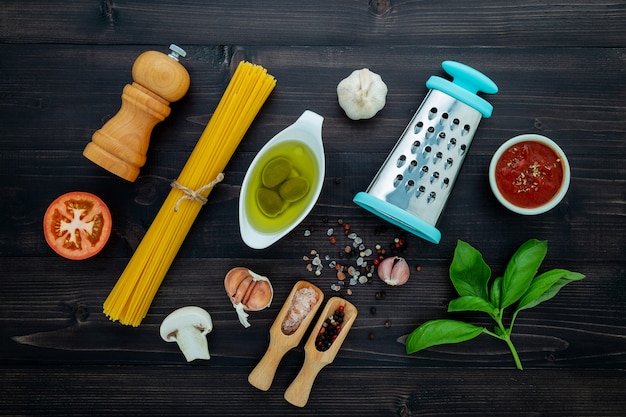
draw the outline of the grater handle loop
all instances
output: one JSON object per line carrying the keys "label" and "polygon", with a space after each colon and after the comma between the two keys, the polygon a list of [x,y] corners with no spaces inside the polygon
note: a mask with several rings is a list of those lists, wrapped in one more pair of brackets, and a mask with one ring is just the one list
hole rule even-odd
{"label": "grater handle loop", "polygon": [[454,83],[472,93],[482,92],[490,94],[494,94],[498,92],[498,87],[492,80],[482,73],[473,68],[461,63],[454,61],[444,61],[442,64],[443,69],[452,77]]}
{"label": "grater handle loop", "polygon": [[454,61],[444,61],[442,64],[443,69],[453,78],[452,82],[437,76],[430,77],[426,84],[427,88],[439,90],[474,108],[482,114],[486,118],[490,117],[494,107],[476,93],[480,92],[490,94],[494,94],[498,92],[498,87],[492,80],[482,73],[473,68],[461,63]]}

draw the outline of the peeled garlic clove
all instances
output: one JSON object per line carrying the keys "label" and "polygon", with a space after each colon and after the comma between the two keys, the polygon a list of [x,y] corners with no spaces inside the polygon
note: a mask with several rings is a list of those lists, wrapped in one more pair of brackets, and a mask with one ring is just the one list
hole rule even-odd
{"label": "peeled garlic clove", "polygon": [[350,76],[341,81],[337,87],[337,94],[339,104],[349,118],[354,120],[367,119],[371,118],[385,106],[386,101],[387,87],[380,76],[366,68],[353,71]]}
{"label": "peeled garlic clove", "polygon": [[403,285],[408,281],[410,274],[410,270],[408,264],[404,258],[396,256],[387,258],[380,262],[378,266],[377,271],[379,278],[387,284],[392,286]]}
{"label": "peeled garlic clove", "polygon": [[248,315],[245,311],[258,311],[263,309],[269,307],[273,298],[273,289],[268,278],[255,273],[247,268],[241,267],[237,267],[232,269],[225,275],[224,286],[233,306],[237,312],[239,319],[242,325],[247,328],[250,324],[247,319]]}

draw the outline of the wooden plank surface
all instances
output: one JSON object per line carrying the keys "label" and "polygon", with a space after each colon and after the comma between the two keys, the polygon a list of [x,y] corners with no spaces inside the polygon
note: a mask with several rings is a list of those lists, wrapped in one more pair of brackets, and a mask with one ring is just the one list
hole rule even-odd
{"label": "wooden plank surface", "polygon": [[[300,5],[289,1],[213,3],[190,1],[116,2],[5,1],[0,9],[0,289],[0,415],[344,415],[623,416],[626,354],[626,209],[626,75],[625,33],[626,3],[617,1],[521,2],[326,1]],[[487,99],[494,105],[493,117],[483,120],[439,224],[443,240],[436,246],[404,233],[353,204],[354,193],[365,190],[427,92],[424,82],[432,75],[444,76],[440,63],[448,59],[467,63],[488,75],[499,85],[499,93]],[[181,249],[142,326],[132,329],[109,321],[101,312],[102,303],[134,252],[207,123],[236,66],[243,59],[265,66],[279,83],[227,166],[225,181],[214,190]],[[268,346],[268,331],[295,281],[309,279],[330,297],[336,278],[328,266],[318,278],[306,269],[302,258],[312,250],[336,258],[345,240],[331,246],[326,231],[342,219],[371,246],[388,245],[401,234],[409,243],[404,255],[413,270],[410,282],[394,289],[377,280],[355,286],[349,299],[361,312],[334,363],[321,371],[306,408],[292,407],[282,396],[303,363],[302,345],[287,354],[268,393],[254,389],[246,379]],[[555,298],[518,316],[513,337],[526,370],[518,372],[504,343],[485,336],[461,344],[441,346],[411,355],[404,353],[403,337],[426,320],[457,316],[479,325],[490,325],[485,314],[447,314],[447,303],[455,296],[447,272],[458,238],[478,248],[495,273],[502,273],[510,256],[521,243],[530,238],[546,239],[550,245],[543,269],[568,268],[588,277],[565,288]],[[239,237],[237,207],[242,178],[259,148],[308,108],[325,117],[323,131],[327,168],[323,191],[312,213],[289,235],[265,251],[248,248]],[[172,41],[188,51],[183,63],[191,75],[191,89],[153,133],[146,163],[137,182],[128,183],[99,168],[81,155],[93,132],[116,113],[135,58],[145,50],[166,51]],[[504,140],[522,133],[538,133],[554,138],[565,151],[572,167],[572,184],[564,201],[548,214],[532,217],[513,215],[498,204],[488,187],[487,170],[491,156]],[[79,263],[56,256],[45,242],[40,224],[47,205],[59,195],[72,190],[91,191],[106,201],[115,217],[112,237],[100,255]],[[208,336],[212,360],[187,364],[176,345],[162,342],[157,330],[166,314],[183,305],[200,305],[212,314],[215,330]],[[380,74],[389,87],[386,107],[370,121],[350,122],[336,102],[336,84],[354,70],[367,67]],[[242,328],[223,288],[223,276],[233,266],[245,266],[271,278],[276,293],[271,308],[250,314],[251,328]]]}

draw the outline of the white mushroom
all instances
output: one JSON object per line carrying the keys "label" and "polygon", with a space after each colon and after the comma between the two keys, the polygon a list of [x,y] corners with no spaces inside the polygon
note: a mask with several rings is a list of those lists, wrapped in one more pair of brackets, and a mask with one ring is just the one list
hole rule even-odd
{"label": "white mushroom", "polygon": [[337,87],[337,94],[339,104],[349,118],[354,120],[367,119],[371,118],[385,106],[388,89],[380,76],[366,68],[353,71],[349,76],[341,81]]}
{"label": "white mushroom", "polygon": [[188,362],[198,359],[210,359],[206,335],[211,332],[213,327],[210,314],[202,308],[193,306],[186,306],[178,309],[169,314],[163,321],[160,327],[160,334],[163,340],[170,342],[176,342]]}

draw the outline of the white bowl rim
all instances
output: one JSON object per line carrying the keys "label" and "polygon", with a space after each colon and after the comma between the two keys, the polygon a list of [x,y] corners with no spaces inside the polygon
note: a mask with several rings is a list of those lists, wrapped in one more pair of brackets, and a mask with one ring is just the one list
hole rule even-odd
{"label": "white bowl rim", "polygon": [[[537,134],[521,134],[510,139],[503,143],[497,150],[492,157],[489,168],[489,181],[492,192],[500,203],[508,209],[516,213],[524,215],[535,215],[544,213],[552,209],[561,202],[568,191],[571,179],[571,169],[565,153],[553,140],[545,136]],[[505,151],[514,145],[525,141],[529,141],[541,143],[549,147],[556,152],[561,160],[563,168],[563,180],[558,192],[546,203],[540,206],[532,208],[524,208],[516,206],[505,199],[499,190],[496,181],[495,174],[497,162],[501,157]]]}

